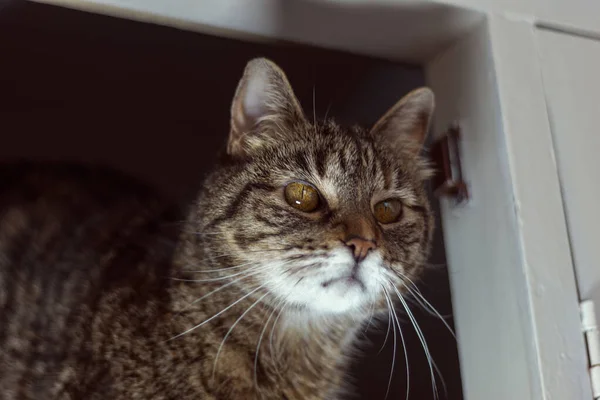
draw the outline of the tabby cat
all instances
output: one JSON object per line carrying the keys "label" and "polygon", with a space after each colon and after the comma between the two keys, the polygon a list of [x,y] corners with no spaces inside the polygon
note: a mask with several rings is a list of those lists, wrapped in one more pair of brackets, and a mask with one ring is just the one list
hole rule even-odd
{"label": "tabby cat", "polygon": [[411,92],[387,112],[372,129],[344,128],[331,121],[311,123],[304,115],[283,71],[266,59],[250,60],[235,94],[231,110],[231,128],[226,150],[195,200],[183,214],[140,183],[99,168],[64,165],[11,164],[0,167],[0,397],[6,399],[340,399],[348,389],[344,375],[360,328],[373,318],[396,319],[390,310],[411,288],[423,268],[433,231],[432,217],[423,184],[431,172],[419,153],[435,106],[432,92],[425,88]]}

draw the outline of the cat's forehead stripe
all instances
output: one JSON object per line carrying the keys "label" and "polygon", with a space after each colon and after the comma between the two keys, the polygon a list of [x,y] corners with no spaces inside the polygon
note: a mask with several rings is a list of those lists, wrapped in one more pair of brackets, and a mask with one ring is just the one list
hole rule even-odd
{"label": "cat's forehead stripe", "polygon": [[326,166],[330,163],[329,156],[329,152],[325,151],[325,148],[319,147],[314,155],[314,163],[316,172],[319,176],[324,177],[326,172]]}

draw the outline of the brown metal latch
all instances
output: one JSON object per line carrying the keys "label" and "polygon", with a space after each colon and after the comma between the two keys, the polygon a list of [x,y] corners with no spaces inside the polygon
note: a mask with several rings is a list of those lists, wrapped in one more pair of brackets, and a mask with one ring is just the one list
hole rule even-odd
{"label": "brown metal latch", "polygon": [[469,199],[469,194],[467,186],[463,178],[459,146],[460,136],[460,126],[454,125],[447,130],[443,136],[438,139],[432,144],[430,153],[435,165],[436,173],[433,179],[434,193],[437,197],[448,197],[454,199],[457,204],[465,202]]}

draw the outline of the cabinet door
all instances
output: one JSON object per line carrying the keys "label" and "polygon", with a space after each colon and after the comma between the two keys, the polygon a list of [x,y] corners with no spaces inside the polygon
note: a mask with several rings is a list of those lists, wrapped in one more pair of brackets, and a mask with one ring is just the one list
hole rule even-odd
{"label": "cabinet door", "polygon": [[573,258],[581,300],[594,299],[597,305],[597,312],[600,312],[600,41],[543,30],[538,34],[542,70],[548,110],[554,142],[554,146]]}

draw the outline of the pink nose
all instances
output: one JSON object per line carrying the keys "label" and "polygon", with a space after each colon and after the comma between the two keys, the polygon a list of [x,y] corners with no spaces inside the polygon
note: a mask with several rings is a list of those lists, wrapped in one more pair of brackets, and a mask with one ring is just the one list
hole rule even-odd
{"label": "pink nose", "polygon": [[353,252],[356,261],[360,261],[364,259],[367,255],[369,251],[376,248],[376,245],[374,241],[362,239],[363,238],[354,238],[345,242],[346,246],[348,246]]}

